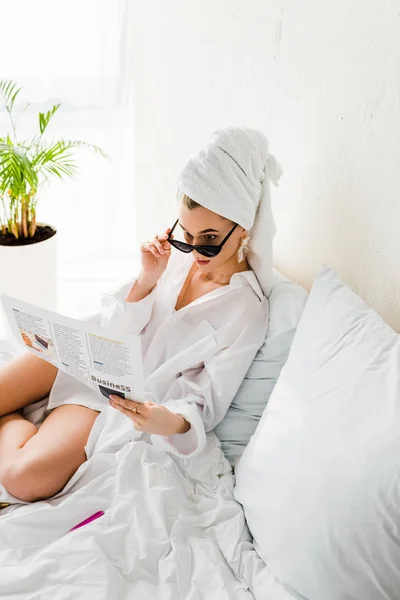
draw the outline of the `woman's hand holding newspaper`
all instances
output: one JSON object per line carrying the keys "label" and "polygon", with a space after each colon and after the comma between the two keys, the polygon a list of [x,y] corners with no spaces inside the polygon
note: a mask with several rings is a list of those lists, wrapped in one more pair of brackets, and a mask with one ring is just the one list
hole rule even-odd
{"label": "woman's hand holding newspaper", "polygon": [[135,429],[140,431],[167,437],[177,433],[184,433],[190,429],[190,424],[180,415],[173,413],[165,406],[148,401],[144,403],[138,403],[134,401],[124,399],[118,396],[110,395],[109,400],[110,405],[124,414],[132,420]]}

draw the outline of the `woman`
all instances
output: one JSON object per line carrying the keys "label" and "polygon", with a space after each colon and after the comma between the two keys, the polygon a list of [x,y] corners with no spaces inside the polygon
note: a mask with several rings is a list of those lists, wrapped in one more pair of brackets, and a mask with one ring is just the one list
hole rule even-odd
{"label": "woman", "polygon": [[[138,277],[113,294],[103,297],[102,311],[92,319],[104,326],[120,327],[141,336],[146,392],[146,403],[111,397],[109,408],[105,398],[53,366],[29,353],[16,358],[0,371],[0,452],[0,482],[11,495],[23,501],[33,501],[49,497],[60,491],[89,455],[113,409],[128,417],[133,438],[145,439],[161,449],[186,457],[194,456],[203,450],[207,441],[206,434],[222,420],[256,353],[264,341],[268,322],[268,305],[266,297],[272,272],[272,249],[273,226],[266,186],[266,170],[276,186],[281,173],[280,165],[268,151],[268,141],[260,131],[234,127],[215,131],[206,149],[190,160],[182,172],[178,186],[179,216],[172,229],[141,246],[142,267]],[[47,415],[39,429],[18,411],[47,397]],[[249,230],[254,226],[253,242],[263,251],[246,258]],[[178,250],[171,259],[172,249]]]}

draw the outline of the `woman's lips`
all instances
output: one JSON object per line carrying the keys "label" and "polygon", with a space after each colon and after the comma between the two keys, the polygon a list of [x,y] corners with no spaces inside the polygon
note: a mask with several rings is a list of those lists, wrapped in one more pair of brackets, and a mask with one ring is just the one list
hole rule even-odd
{"label": "woman's lips", "polygon": [[196,259],[197,264],[203,266],[209,263],[211,261],[209,260],[202,260]]}

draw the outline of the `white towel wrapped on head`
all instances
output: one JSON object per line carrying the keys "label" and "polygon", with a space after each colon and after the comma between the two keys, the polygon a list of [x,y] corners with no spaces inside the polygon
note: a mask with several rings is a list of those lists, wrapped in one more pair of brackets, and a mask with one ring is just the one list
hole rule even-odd
{"label": "white towel wrapped on head", "polygon": [[283,170],[280,164],[273,155],[269,153],[269,142],[261,131],[243,127],[229,127],[214,131],[207,146],[196,155],[190,159],[180,174],[177,188],[178,200],[185,194],[202,206],[238,224],[248,231],[251,239],[248,261],[255,273],[266,297],[270,294],[273,271],[273,261],[272,244],[275,233],[275,226],[272,213],[269,180],[277,187]]}

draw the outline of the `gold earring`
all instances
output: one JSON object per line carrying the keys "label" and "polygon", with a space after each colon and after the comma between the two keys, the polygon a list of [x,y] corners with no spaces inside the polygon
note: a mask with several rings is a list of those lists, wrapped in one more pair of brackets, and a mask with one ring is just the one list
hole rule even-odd
{"label": "gold earring", "polygon": [[238,258],[238,262],[242,262],[249,249],[248,246],[249,240],[250,242],[250,238],[251,237],[247,236],[243,238],[242,237],[241,243],[238,249],[237,254]]}

